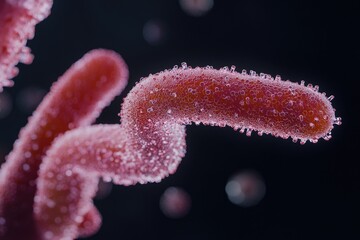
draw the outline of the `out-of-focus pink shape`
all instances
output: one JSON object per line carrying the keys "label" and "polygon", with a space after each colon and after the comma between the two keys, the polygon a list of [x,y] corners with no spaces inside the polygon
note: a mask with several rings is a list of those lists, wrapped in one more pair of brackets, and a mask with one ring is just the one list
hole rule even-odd
{"label": "out-of-focus pink shape", "polygon": [[164,23],[158,20],[150,20],[146,22],[143,28],[143,36],[146,41],[151,45],[158,45],[162,43],[165,39],[167,34],[166,27]]}
{"label": "out-of-focus pink shape", "polygon": [[121,112],[121,125],[98,125],[78,128],[68,132],[54,142],[41,166],[34,209],[35,216],[42,235],[45,239],[73,239],[80,235],[79,223],[83,221],[83,216],[94,208],[91,198],[95,196],[99,176],[108,180],[112,179],[115,184],[131,185],[137,183],[157,182],[176,171],[177,167],[185,153],[185,125],[193,122],[221,126],[230,126],[243,132],[246,127],[248,136],[254,130],[286,138],[300,139],[302,143],[308,140],[315,142],[322,137],[327,139],[334,124],[340,124],[340,119],[335,118],[334,110],[329,100],[315,88],[305,86],[264,75],[259,76],[252,71],[250,75],[236,72],[234,68],[217,70],[210,67],[192,69],[183,64],[180,70],[178,67],[145,78],[133,88],[124,101]]}
{"label": "out-of-focus pink shape", "polygon": [[234,204],[244,207],[248,207],[257,205],[261,201],[264,196],[266,191],[266,187],[264,181],[256,171],[247,171],[239,172],[230,178],[226,185],[225,190],[230,201]]}
{"label": "out-of-focus pink shape", "polygon": [[35,25],[41,21],[49,15],[53,0],[0,0],[0,93],[4,86],[12,86],[14,83],[10,80],[18,74],[18,69],[15,67],[19,61],[26,64],[31,64],[33,57],[29,48],[25,46],[28,39],[32,39],[34,35]]}
{"label": "out-of-focus pink shape", "polygon": [[5,92],[0,92],[0,119],[6,118],[11,112],[13,108],[13,101],[11,95]]}
{"label": "out-of-focus pink shape", "polygon": [[20,90],[16,97],[17,108],[23,112],[26,113],[32,113],[38,106],[46,94],[46,90],[33,86]]}
{"label": "out-of-focus pink shape", "polygon": [[89,211],[81,218],[81,222],[78,227],[79,231],[79,237],[87,237],[92,235],[98,231],[101,225],[102,219],[100,214],[97,209],[94,206],[89,209]]}
{"label": "out-of-focus pink shape", "polygon": [[[29,121],[26,127],[21,130],[19,138],[16,142],[12,151],[3,165],[0,172],[0,239],[40,239],[36,234],[36,228],[33,217],[33,206],[39,167],[45,153],[55,138],[67,131],[76,127],[88,125],[94,121],[104,107],[108,105],[113,98],[122,91],[127,82],[128,74],[127,66],[121,57],[112,51],[98,49],[90,52],[77,62],[52,86],[51,91],[44,99]],[[95,230],[101,221],[96,209],[89,209],[84,218],[85,223],[79,222],[81,234],[86,235],[90,234],[90,229]]]}
{"label": "out-of-focus pink shape", "polygon": [[160,199],[160,208],[164,214],[165,215],[170,218],[179,218],[183,217],[188,214],[189,211],[191,206],[191,199],[188,193],[182,189],[177,187],[169,187],[163,194]]}
{"label": "out-of-focus pink shape", "polygon": [[179,0],[179,3],[184,12],[191,16],[197,17],[202,16],[207,13],[211,10],[214,4],[214,1],[212,0]]}

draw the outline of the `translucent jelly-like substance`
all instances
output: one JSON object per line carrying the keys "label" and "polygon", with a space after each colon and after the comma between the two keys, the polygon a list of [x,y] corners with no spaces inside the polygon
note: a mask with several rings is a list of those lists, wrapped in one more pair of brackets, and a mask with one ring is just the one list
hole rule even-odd
{"label": "translucent jelly-like substance", "polygon": [[73,239],[82,233],[78,226],[83,220],[85,214],[94,208],[91,199],[96,194],[97,177],[102,177],[107,181],[113,180],[116,184],[128,185],[137,183],[156,182],[176,171],[177,167],[185,153],[185,125],[193,122],[221,126],[230,126],[243,132],[247,129],[247,135],[256,130],[261,134],[266,133],[285,138],[291,137],[304,143],[308,140],[315,142],[322,137],[328,139],[334,124],[340,124],[340,119],[336,118],[330,102],[324,95],[317,92],[317,87],[307,87],[262,74],[258,76],[254,72],[250,74],[234,72],[234,68],[215,70],[210,67],[192,69],[183,64],[180,70],[178,67],[145,78],[133,88],[124,101],[121,112],[121,125],[98,125],[75,129],[66,133],[56,140],[48,152],[41,167],[34,209],[37,223],[45,239]]}
{"label": "translucent jelly-like substance", "polygon": [[[45,153],[56,137],[71,129],[88,125],[94,121],[104,107],[108,105],[115,95],[119,94],[127,83],[128,72],[126,64],[119,55],[114,52],[106,50],[93,50],[72,66],[53,86],[49,94],[44,99],[29,121],[26,127],[22,129],[19,138],[16,142],[12,151],[3,165],[0,172],[0,220],[0,239],[40,239],[36,236],[33,215],[33,206],[39,167]],[[88,227],[92,225],[91,221],[100,222],[100,217],[95,208],[87,213],[86,223],[80,223],[84,235],[89,234]]]}
{"label": "translucent jelly-like substance", "polygon": [[34,35],[35,25],[41,21],[49,15],[52,4],[52,0],[0,0],[0,93],[3,86],[10,86],[14,83],[10,80],[17,75],[18,69],[15,67],[18,62],[29,64],[32,62],[33,57],[29,48],[25,46],[28,39],[32,39]]}

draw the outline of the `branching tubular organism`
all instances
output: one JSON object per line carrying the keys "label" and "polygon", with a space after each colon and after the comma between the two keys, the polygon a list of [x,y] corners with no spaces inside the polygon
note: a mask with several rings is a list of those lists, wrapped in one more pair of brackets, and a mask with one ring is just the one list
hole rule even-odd
{"label": "branching tubular organism", "polygon": [[[185,125],[193,123],[224,127],[229,126],[249,136],[255,130],[259,135],[268,134],[283,138],[290,138],[303,144],[307,141],[315,143],[321,138],[329,141],[334,124],[341,124],[341,119],[336,117],[330,102],[332,98],[318,92],[318,86],[299,84],[281,80],[278,75],[274,78],[266,74],[236,72],[234,67],[216,70],[211,67],[191,68],[185,64],[144,78],[133,88],[125,99],[120,113],[121,124],[89,126],[113,97],[124,89],[128,76],[127,66],[118,54],[107,50],[93,50],[72,66],[52,88],[22,131],[0,172],[0,239],[8,240],[23,239],[33,240],[42,239],[73,239],[80,236],[88,236],[97,231],[101,223],[101,218],[92,201],[100,177],[117,184],[130,185],[138,183],[157,182],[175,171],[186,151],[185,138]],[[17,73],[16,63],[29,63],[33,60],[29,48],[25,47],[27,39],[33,38],[35,25],[49,14],[53,0],[0,0],[0,88],[13,85],[11,80]]]}
{"label": "branching tubular organism", "polygon": [[129,185],[137,183],[157,182],[175,171],[185,153],[185,125],[192,122],[220,126],[229,126],[251,135],[251,131],[256,131],[260,134],[270,134],[284,138],[290,137],[294,140],[317,142],[319,138],[329,139],[334,124],[340,124],[340,118],[336,118],[329,99],[317,91],[319,87],[306,86],[281,80],[278,75],[275,79],[265,74],[257,75],[254,71],[249,74],[236,72],[234,67],[217,70],[210,67],[193,69],[182,64],[181,68],[176,67],[143,79],[133,88],[124,101],[121,112],[121,124],[107,125],[98,125],[80,128],[68,132],[56,140],[48,152],[41,166],[34,211],[39,229],[44,239],[73,239],[82,233],[78,226],[83,220],[83,216],[94,208],[91,199],[96,191],[98,178],[102,177],[117,184]]}
{"label": "branching tubular organism", "polygon": [[2,87],[6,86],[10,86],[14,83],[10,80],[18,74],[18,69],[15,67],[19,61],[29,65],[32,61],[33,57],[29,48],[25,46],[28,39],[32,39],[35,31],[35,25],[44,19],[49,15],[52,4],[52,0],[0,0],[0,92],[2,91]]}
{"label": "branching tubular organism", "polygon": [[[128,74],[127,66],[119,55],[114,52],[106,50],[93,50],[72,66],[53,86],[50,93],[48,94],[30,119],[26,127],[22,130],[13,150],[8,157],[6,163],[2,166],[0,174],[0,239],[40,239],[36,234],[36,228],[33,216],[33,206],[39,167],[45,153],[55,138],[70,129],[88,125],[94,121],[101,111],[126,85]],[[96,208],[86,213],[85,220],[86,224],[79,223],[85,235],[88,231],[86,226],[93,222],[100,222],[100,218],[96,214]]]}

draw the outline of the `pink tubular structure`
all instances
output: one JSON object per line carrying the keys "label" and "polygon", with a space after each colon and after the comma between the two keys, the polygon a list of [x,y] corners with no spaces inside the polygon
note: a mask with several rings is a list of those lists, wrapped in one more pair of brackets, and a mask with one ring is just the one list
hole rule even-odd
{"label": "pink tubular structure", "polygon": [[[336,118],[330,101],[314,87],[300,85],[262,74],[258,76],[252,71],[250,75],[226,69],[215,70],[210,67],[192,69],[183,64],[181,69],[175,68],[145,78],[133,88],[124,101],[121,112],[121,124],[88,126],[72,130],[55,140],[48,152],[41,166],[34,208],[35,217],[41,236],[45,239],[73,239],[82,234],[83,230],[79,227],[87,213],[95,211],[91,199],[95,195],[99,176],[118,184],[129,185],[138,183],[157,182],[176,171],[177,167],[185,153],[185,125],[192,122],[220,126],[230,126],[243,132],[247,129],[247,136],[255,129],[260,134],[270,134],[284,138],[290,137],[303,143],[307,141],[317,142],[319,138],[329,139],[334,124],[340,124],[340,118]],[[99,227],[92,221],[87,230]]]}
{"label": "pink tubular structure", "polygon": [[17,75],[18,69],[15,67],[18,62],[29,64],[32,62],[33,57],[30,52],[29,48],[25,46],[28,39],[32,39],[34,35],[35,25],[41,21],[49,15],[52,4],[52,0],[0,0],[0,93],[4,86],[10,86],[14,83],[10,80]]}
{"label": "pink tubular structure", "polygon": [[[107,50],[93,50],[72,66],[57,82],[21,131],[12,151],[0,170],[0,240],[40,240],[44,239],[59,240],[68,240],[93,234],[100,228],[101,217],[92,202],[100,177],[118,184],[129,185],[139,183],[158,182],[175,171],[185,153],[185,125],[193,123],[224,127],[229,126],[250,136],[253,131],[257,131],[259,135],[268,134],[283,138],[290,138],[303,144],[307,141],[315,143],[321,138],[329,141],[334,124],[341,124],[341,119],[336,117],[330,102],[332,98],[318,92],[318,86],[299,84],[281,80],[278,76],[274,78],[266,74],[236,72],[234,67],[216,70],[211,67],[193,69],[184,65],[146,77],[133,88],[125,99],[120,113],[121,124],[89,126],[113,97],[121,92],[127,83],[128,71],[126,64],[118,54]],[[13,85],[11,80],[17,73],[16,63],[31,63],[32,57],[25,43],[34,36],[34,26],[49,14],[53,0],[0,0],[0,88]]]}
{"label": "pink tubular structure", "polygon": [[[6,163],[2,166],[0,174],[0,239],[41,239],[37,234],[33,213],[33,206],[39,167],[45,153],[54,139],[70,129],[88,125],[94,121],[101,111],[126,85],[128,74],[127,66],[119,55],[114,52],[105,50],[94,50],[87,54],[70,68],[53,86],[50,93],[48,94],[30,119],[26,127],[22,129],[19,138],[16,142],[13,150],[8,157]],[[84,214],[84,221],[78,224],[82,234],[90,234],[89,229],[94,223],[97,227],[101,220],[95,208]]]}

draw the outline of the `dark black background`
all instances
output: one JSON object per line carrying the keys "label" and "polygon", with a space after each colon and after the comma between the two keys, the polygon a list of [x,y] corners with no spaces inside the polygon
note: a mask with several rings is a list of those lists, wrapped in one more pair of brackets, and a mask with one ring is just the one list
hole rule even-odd
{"label": "dark black background", "polygon": [[[97,122],[106,123],[117,123],[121,100],[140,77],[171,67],[184,61],[193,66],[212,65],[217,68],[235,64],[238,70],[244,68],[272,74],[281,74],[282,78],[299,82],[303,79],[307,82],[320,85],[320,90],[336,96],[333,102],[337,115],[343,117],[343,125],[335,127],[331,141],[322,140],[315,144],[308,143],[303,146],[269,136],[257,136],[247,137],[228,128],[193,126],[187,127],[187,154],[176,173],[158,184],[137,185],[132,187],[115,186],[109,198],[95,202],[103,216],[103,225],[99,232],[89,239],[182,239],[356,239],[360,239],[359,204],[360,200],[359,127],[359,39],[356,35],[359,31],[359,1],[315,1],[215,0],[214,8],[204,17],[192,17],[186,14],[175,0],[55,0],[51,16],[37,26],[35,39],[28,43],[36,57],[32,65],[20,65],[20,74],[15,80],[15,86],[4,90],[15,98],[18,92],[25,88],[32,86],[49,89],[52,83],[74,62],[89,50],[100,47],[112,49],[120,53],[127,62],[130,72],[129,84],[124,93],[113,101],[112,105],[104,110]],[[254,169],[264,178],[267,189],[265,197],[257,206],[245,208],[234,205],[228,201],[224,188],[229,176],[242,169]],[[192,207],[190,213],[184,218],[176,220],[165,217],[159,209],[159,197],[169,185],[183,187],[192,197]],[[0,145],[9,152],[19,131],[26,123],[28,115],[15,107],[6,119],[1,119],[0,130]],[[157,45],[148,44],[143,37],[143,25],[150,20],[162,21],[166,30],[166,36],[163,42]]]}

